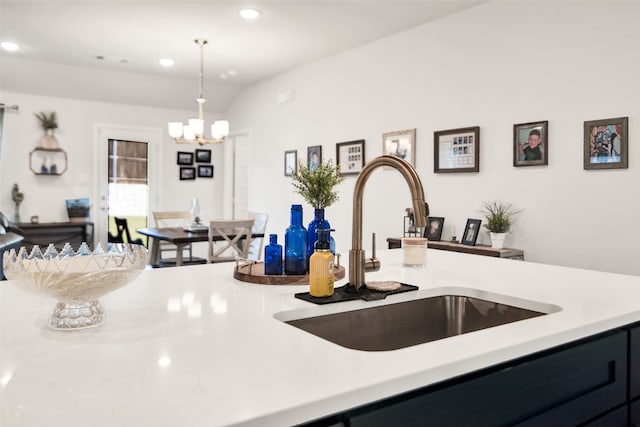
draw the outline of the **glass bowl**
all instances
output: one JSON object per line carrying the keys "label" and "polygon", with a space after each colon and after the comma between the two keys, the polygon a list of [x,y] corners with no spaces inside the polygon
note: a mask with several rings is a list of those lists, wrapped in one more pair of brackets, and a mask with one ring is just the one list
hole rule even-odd
{"label": "glass bowl", "polygon": [[62,330],[75,330],[98,326],[104,322],[105,311],[98,301],[98,298],[129,283],[145,268],[147,251],[144,246],[125,244],[108,244],[106,251],[100,243],[92,253],[84,242],[76,252],[67,243],[59,253],[51,243],[43,254],[38,245],[34,246],[29,254],[24,246],[16,253],[15,249],[5,252],[3,260],[5,277],[14,280],[27,290],[54,298],[58,301],[48,321],[48,326],[53,329]]}

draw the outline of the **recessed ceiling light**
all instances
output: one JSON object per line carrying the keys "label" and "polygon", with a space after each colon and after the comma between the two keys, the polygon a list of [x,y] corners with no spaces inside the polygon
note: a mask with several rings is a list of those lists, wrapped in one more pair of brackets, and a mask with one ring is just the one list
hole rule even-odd
{"label": "recessed ceiling light", "polygon": [[237,75],[239,74],[237,70],[231,69],[227,71],[227,74],[231,77],[239,76]]}
{"label": "recessed ceiling light", "polygon": [[5,42],[0,43],[0,46],[4,49],[8,51],[16,51],[20,49],[20,47],[17,43],[5,41]]}
{"label": "recessed ceiling light", "polygon": [[174,65],[175,63],[175,61],[171,59],[165,58],[164,59],[160,59],[159,63],[163,66],[166,67],[170,67]]}
{"label": "recessed ceiling light", "polygon": [[225,80],[229,78],[229,75],[225,72],[223,72],[219,74],[219,78]]}
{"label": "recessed ceiling light", "polygon": [[253,20],[257,18],[261,15],[261,12],[255,9],[243,9],[239,11],[240,15],[245,19],[249,20]]}

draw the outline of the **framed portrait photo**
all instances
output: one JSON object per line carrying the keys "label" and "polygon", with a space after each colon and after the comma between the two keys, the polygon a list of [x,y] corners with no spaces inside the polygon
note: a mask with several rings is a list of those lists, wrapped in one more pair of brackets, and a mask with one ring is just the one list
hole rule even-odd
{"label": "framed portrait photo", "polygon": [[177,152],[177,164],[180,165],[193,165],[194,161],[194,154],[190,152]]}
{"label": "framed portrait photo", "polygon": [[197,175],[198,177],[207,178],[213,178],[214,174],[214,169],[213,165],[198,165],[197,170]]}
{"label": "framed portrait photo", "polygon": [[284,176],[291,176],[297,172],[297,150],[287,150],[284,154]]}
{"label": "framed portrait photo", "polygon": [[481,220],[477,219],[468,219],[465,228],[464,233],[460,242],[465,245],[475,246],[480,230]]}
{"label": "framed portrait photo", "polygon": [[311,146],[307,148],[307,166],[310,171],[313,171],[319,167],[322,162],[322,146],[318,145],[319,146]]}
{"label": "framed portrait photo", "polygon": [[588,121],[584,121],[584,170],[597,169],[624,169],[628,168],[628,117]]}
{"label": "framed portrait photo", "polygon": [[430,241],[440,241],[441,239],[445,217],[437,217],[429,216],[427,219],[427,226],[425,227],[424,236]]}
{"label": "framed portrait photo", "polygon": [[211,163],[211,150],[207,149],[196,149],[195,152],[195,161],[198,163]]}
{"label": "framed portrait photo", "polygon": [[434,131],[434,173],[440,173],[467,172],[479,172],[480,130],[479,126],[448,130]]}
{"label": "framed portrait photo", "polygon": [[548,165],[548,121],[541,121],[539,122],[534,122],[518,124],[514,124],[513,129],[513,167],[525,166]]}
{"label": "framed portrait photo", "polygon": [[403,159],[415,167],[415,148],[416,128],[412,129],[383,133],[383,145],[382,149],[383,155],[391,155]]}
{"label": "framed portrait photo", "polygon": [[180,171],[179,176],[180,180],[195,180],[196,176],[196,171],[195,167],[180,167]]}
{"label": "framed portrait photo", "polygon": [[338,172],[341,176],[348,175],[355,175],[359,174],[363,167],[365,162],[365,140],[355,140],[346,142],[338,143],[336,145],[336,162],[338,166]]}

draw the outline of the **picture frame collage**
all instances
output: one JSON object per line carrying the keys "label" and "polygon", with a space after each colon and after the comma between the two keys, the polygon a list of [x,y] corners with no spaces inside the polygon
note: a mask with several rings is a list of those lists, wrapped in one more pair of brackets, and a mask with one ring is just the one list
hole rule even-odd
{"label": "picture frame collage", "polygon": [[208,149],[196,149],[195,152],[177,151],[177,164],[179,167],[179,178],[181,181],[186,180],[195,180],[196,178],[214,178],[214,166],[212,163],[212,150]]}

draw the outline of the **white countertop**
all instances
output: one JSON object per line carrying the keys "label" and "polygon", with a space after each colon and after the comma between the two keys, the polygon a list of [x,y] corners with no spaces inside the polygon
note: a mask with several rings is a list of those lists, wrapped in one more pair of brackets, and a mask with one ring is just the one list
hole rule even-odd
{"label": "white countertop", "polygon": [[[473,288],[478,295],[489,292],[561,307],[556,313],[394,351],[366,352],[344,348],[279,321],[273,314],[296,309],[311,312],[370,306],[375,303],[360,301],[318,306],[294,298],[293,294],[309,289],[304,286],[274,286],[250,284],[233,280],[231,263],[145,270],[134,282],[100,299],[108,314],[104,326],[75,332],[49,330],[44,324],[55,303],[52,299],[28,293],[9,281],[0,283],[0,425],[4,427],[23,426],[203,426],[230,425],[283,426],[308,421],[362,404],[640,320],[640,277],[581,270],[434,250],[429,250],[427,268],[402,268],[400,250],[380,251],[381,271],[367,274],[367,280],[396,280],[420,286],[420,291],[388,296],[387,303],[440,291],[432,288]],[[503,301],[522,305],[507,297]]]}

